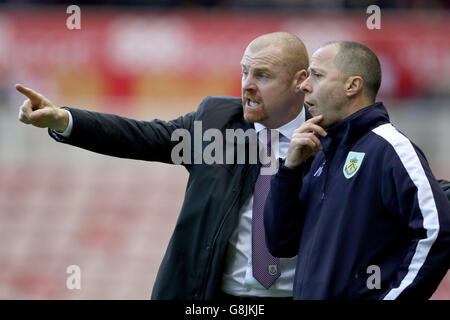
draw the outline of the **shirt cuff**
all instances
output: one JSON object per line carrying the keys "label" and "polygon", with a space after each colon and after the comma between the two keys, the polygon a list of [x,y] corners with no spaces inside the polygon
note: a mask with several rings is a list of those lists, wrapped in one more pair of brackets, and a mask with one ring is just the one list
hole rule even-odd
{"label": "shirt cuff", "polygon": [[68,112],[69,118],[69,122],[67,127],[65,131],[61,133],[54,130],[51,130],[54,132],[59,135],[64,137],[67,138],[71,135],[73,126],[73,118],[70,111],[64,108],[64,110]]}

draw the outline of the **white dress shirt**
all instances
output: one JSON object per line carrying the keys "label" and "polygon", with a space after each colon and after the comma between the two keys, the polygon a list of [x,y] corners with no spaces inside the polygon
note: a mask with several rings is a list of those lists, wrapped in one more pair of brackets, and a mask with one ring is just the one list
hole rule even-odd
{"label": "white dress shirt", "polygon": [[[293,294],[293,282],[296,266],[297,258],[280,258],[281,275],[269,289],[265,289],[253,276],[252,267],[252,237],[251,233],[252,225],[252,218],[253,196],[251,196],[240,210],[240,216],[238,224],[230,239],[226,255],[224,272],[221,286],[221,290],[227,294],[238,296],[280,297],[291,297]],[[305,109],[303,108],[300,114],[290,122],[275,130],[279,131],[279,150],[273,150],[278,158],[285,159],[293,132],[303,124],[305,120]],[[255,129],[257,133],[266,128],[261,124],[255,122]],[[266,135],[258,135],[258,139],[264,139]],[[264,141],[260,140],[262,145],[266,145]]]}

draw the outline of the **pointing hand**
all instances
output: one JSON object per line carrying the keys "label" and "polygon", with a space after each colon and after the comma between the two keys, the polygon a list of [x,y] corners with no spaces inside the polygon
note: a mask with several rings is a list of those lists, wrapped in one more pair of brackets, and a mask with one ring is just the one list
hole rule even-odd
{"label": "pointing hand", "polygon": [[19,117],[20,121],[26,124],[31,124],[36,127],[45,128],[47,127],[58,132],[64,132],[68,125],[69,120],[69,116],[67,111],[53,105],[47,98],[31,89],[25,87],[17,83],[16,89],[28,98],[26,99],[20,108]]}

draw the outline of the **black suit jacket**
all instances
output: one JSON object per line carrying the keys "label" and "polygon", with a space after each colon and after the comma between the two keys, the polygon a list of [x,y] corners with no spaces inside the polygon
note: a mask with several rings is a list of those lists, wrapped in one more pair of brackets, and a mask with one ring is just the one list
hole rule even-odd
{"label": "black suit jacket", "polygon": [[[152,294],[152,299],[214,299],[220,287],[228,241],[238,222],[240,208],[253,193],[254,184],[259,173],[259,163],[251,164],[246,159],[245,164],[193,164],[195,151],[191,153],[191,164],[183,164],[190,173],[183,205],[172,236],[157,275]],[[194,137],[194,121],[201,121],[202,132],[211,129],[219,129],[225,137],[225,129],[249,129],[254,127],[244,119],[241,99],[230,97],[206,97],[196,111],[168,122],[160,120],[146,121],[138,121],[117,116],[69,108],[74,121],[72,132],[69,138],[65,138],[50,130],[50,135],[58,141],[107,155],[118,157],[172,163],[171,156],[172,149],[180,141],[171,141],[171,135],[178,129],[187,130]],[[211,142],[203,141],[202,149]],[[233,154],[237,154],[236,145]],[[307,111],[307,118],[311,117]]]}

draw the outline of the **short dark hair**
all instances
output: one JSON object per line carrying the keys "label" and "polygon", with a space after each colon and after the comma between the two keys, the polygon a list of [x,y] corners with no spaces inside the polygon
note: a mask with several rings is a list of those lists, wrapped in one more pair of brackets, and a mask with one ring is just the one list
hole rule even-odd
{"label": "short dark hair", "polygon": [[338,45],[338,52],[335,57],[334,62],[337,67],[343,72],[345,76],[361,76],[364,81],[364,90],[367,97],[373,101],[375,101],[379,88],[380,88],[382,75],[380,62],[377,56],[370,48],[363,44],[351,41],[335,41],[324,44],[322,47],[330,45]]}

